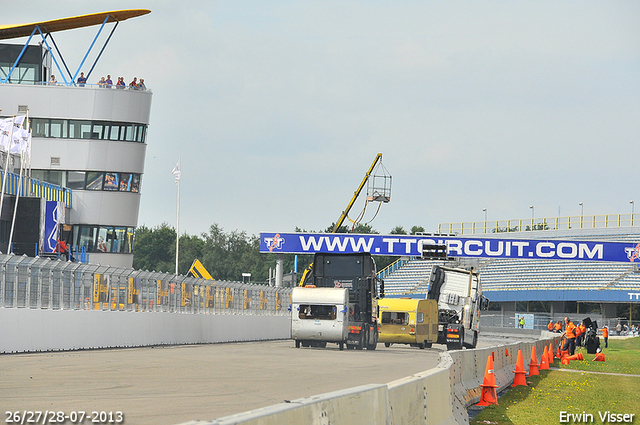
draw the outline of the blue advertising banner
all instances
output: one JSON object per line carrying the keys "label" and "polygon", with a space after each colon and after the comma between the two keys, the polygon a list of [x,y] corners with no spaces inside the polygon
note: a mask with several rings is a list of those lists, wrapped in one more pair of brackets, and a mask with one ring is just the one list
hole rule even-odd
{"label": "blue advertising banner", "polygon": [[506,302],[527,300],[530,301],[568,301],[591,302],[611,302],[640,303],[640,291],[618,290],[610,288],[603,290],[574,290],[565,288],[554,290],[549,289],[539,290],[500,290],[496,291],[488,290],[483,290],[483,295],[493,302]]}
{"label": "blue advertising banner", "polygon": [[44,232],[44,243],[42,251],[46,253],[53,253],[56,247],[58,239],[58,233],[59,225],[62,221],[62,213],[61,211],[63,207],[58,201],[46,201],[45,209]]}
{"label": "blue advertising banner", "polygon": [[634,263],[637,259],[640,263],[640,243],[569,240],[528,240],[520,239],[472,238],[457,236],[393,235],[300,233],[275,233],[263,232],[260,236],[260,252],[307,254],[318,252],[343,253],[369,252],[373,255],[412,256],[417,257],[421,255],[423,245],[447,245],[449,257],[530,259],[556,259]]}

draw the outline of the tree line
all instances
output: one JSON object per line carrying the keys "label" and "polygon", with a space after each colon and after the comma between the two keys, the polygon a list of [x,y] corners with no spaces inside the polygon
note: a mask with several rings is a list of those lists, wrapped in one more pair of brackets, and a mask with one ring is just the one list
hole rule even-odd
{"label": "tree line", "polygon": [[[259,235],[250,235],[243,231],[236,230],[227,232],[217,224],[213,224],[205,234],[195,235],[182,234],[179,239],[179,257],[178,268],[179,274],[186,275],[195,259],[199,259],[215,280],[242,281],[242,273],[251,273],[251,281],[255,283],[263,283],[268,281],[270,269],[275,270],[276,254],[259,252],[260,242]],[[176,229],[164,223],[152,228],[141,226],[136,229],[133,253],[133,265],[134,269],[171,273],[175,271],[176,240]],[[351,228],[342,225],[336,233],[380,234],[368,224],[359,224]],[[297,269],[299,277],[313,259],[313,255],[305,255],[297,254]],[[420,226],[414,226],[408,231],[401,226],[396,226],[388,233],[393,234],[414,234],[426,231]],[[293,272],[295,268],[296,254],[284,254],[284,273]],[[399,258],[391,256],[375,256],[378,271],[395,261]],[[324,232],[330,233],[336,223],[332,223]],[[301,229],[296,227],[295,232],[314,232]]]}

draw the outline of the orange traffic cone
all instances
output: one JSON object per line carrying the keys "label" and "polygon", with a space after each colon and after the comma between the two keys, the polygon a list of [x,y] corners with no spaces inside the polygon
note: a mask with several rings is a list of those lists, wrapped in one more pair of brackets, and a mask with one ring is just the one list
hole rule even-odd
{"label": "orange traffic cone", "polygon": [[508,358],[509,354],[509,351],[507,347],[506,351],[506,355]]}
{"label": "orange traffic cone", "polygon": [[553,352],[552,343],[550,343],[549,348],[547,355],[549,365],[553,364],[554,363],[554,359]]}
{"label": "orange traffic cone", "polygon": [[583,360],[583,356],[581,352],[578,353],[571,356],[564,356],[569,360]]}
{"label": "orange traffic cone", "polygon": [[539,365],[537,361],[537,358],[535,346],[536,345],[532,346],[531,358],[529,366],[530,368],[529,373],[527,376],[539,375]]}
{"label": "orange traffic cone", "polygon": [[488,358],[484,376],[484,380],[482,384],[481,383],[482,390],[480,402],[476,404],[483,406],[487,406],[493,404],[498,405],[496,389],[498,387],[495,383],[495,378],[494,371],[493,360],[492,356],[488,356]]}
{"label": "orange traffic cone", "polygon": [[548,351],[546,346],[544,346],[544,350],[541,359],[539,370],[549,370]]}
{"label": "orange traffic cone", "polygon": [[514,382],[511,387],[522,385],[526,386],[525,372],[524,367],[522,355],[522,351],[518,350],[517,360],[516,365],[516,370],[513,372],[515,373]]}
{"label": "orange traffic cone", "polygon": [[599,352],[601,353],[597,353],[595,359],[594,357],[593,361],[600,361],[604,362],[605,360],[605,356],[603,352]]}
{"label": "orange traffic cone", "polygon": [[564,342],[563,340],[558,346],[556,353],[556,358],[562,359],[562,354],[561,350],[562,346],[563,348]]}

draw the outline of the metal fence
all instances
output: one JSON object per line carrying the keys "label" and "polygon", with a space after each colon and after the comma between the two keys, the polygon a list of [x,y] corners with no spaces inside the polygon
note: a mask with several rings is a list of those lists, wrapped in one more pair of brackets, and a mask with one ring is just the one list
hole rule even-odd
{"label": "metal fence", "polygon": [[0,255],[0,308],[62,309],[67,310],[101,310],[147,312],[170,312],[200,314],[288,315],[291,289],[227,281],[206,280],[166,273],[144,271],[93,264],[85,264],[38,257],[9,255]]}

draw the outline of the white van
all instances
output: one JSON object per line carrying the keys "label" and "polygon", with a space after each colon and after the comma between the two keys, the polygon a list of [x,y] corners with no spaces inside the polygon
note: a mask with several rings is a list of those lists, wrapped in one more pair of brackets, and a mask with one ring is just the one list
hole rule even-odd
{"label": "white van", "polygon": [[325,347],[327,342],[337,343],[342,351],[348,334],[348,307],[349,293],[347,288],[331,288],[297,287],[292,290],[291,319],[291,334],[296,343],[296,348],[312,346],[319,347]]}

